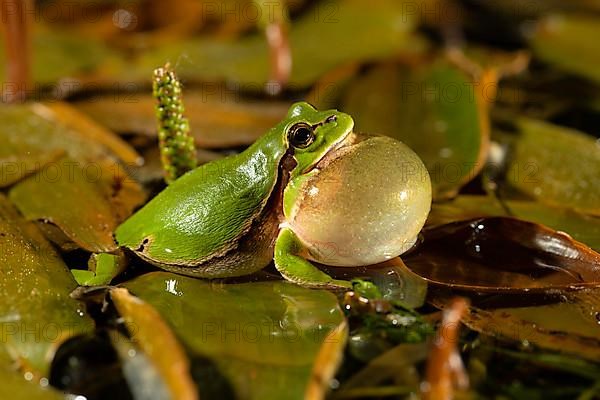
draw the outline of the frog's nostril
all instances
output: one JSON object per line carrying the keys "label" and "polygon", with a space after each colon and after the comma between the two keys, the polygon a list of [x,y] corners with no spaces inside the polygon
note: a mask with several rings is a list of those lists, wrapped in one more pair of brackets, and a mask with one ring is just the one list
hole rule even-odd
{"label": "frog's nostril", "polygon": [[325,121],[326,123],[333,122],[337,121],[337,117],[336,115],[332,115],[328,117]]}

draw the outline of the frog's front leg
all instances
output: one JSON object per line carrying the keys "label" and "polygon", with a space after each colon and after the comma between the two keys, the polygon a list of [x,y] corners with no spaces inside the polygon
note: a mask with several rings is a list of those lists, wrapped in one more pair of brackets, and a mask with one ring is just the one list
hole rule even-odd
{"label": "frog's front leg", "polygon": [[340,288],[349,289],[353,288],[351,282],[342,280],[337,280],[320,270],[310,262],[298,255],[304,249],[303,245],[291,229],[285,227],[280,230],[275,246],[274,257],[274,262],[277,269],[283,277],[292,282],[305,286],[315,288],[326,288],[335,289]]}

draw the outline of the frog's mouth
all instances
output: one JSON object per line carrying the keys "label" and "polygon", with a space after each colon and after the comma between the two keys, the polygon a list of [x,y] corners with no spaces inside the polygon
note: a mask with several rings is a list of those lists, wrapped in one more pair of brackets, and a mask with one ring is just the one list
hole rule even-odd
{"label": "frog's mouth", "polygon": [[358,133],[351,131],[318,161],[311,169],[321,170],[323,169],[334,160],[344,156],[352,151],[354,145],[355,145],[369,137],[369,135]]}

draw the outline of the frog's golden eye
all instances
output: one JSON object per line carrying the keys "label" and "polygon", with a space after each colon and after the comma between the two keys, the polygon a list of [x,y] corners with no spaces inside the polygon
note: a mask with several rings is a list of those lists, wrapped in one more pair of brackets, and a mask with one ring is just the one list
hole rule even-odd
{"label": "frog's golden eye", "polygon": [[315,137],[314,130],[312,126],[306,123],[301,122],[294,125],[289,129],[288,134],[289,141],[292,146],[303,149],[306,148],[314,141]]}

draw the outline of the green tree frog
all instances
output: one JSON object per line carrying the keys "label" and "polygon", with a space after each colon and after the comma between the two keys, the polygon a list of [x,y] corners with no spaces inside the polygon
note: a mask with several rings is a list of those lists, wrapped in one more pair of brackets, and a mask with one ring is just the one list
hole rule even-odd
{"label": "green tree frog", "polygon": [[117,228],[115,235],[117,242],[158,267],[181,274],[205,278],[220,278],[246,275],[258,271],[274,261],[275,267],[288,280],[308,287],[351,288],[350,282],[332,278],[312,262],[336,266],[358,266],[374,264],[398,256],[412,246],[428,215],[431,204],[431,183],[424,165],[415,153],[403,144],[390,138],[361,136],[353,133],[354,121],[349,115],[333,110],[319,111],[305,102],[293,104],[285,119],[266,133],[244,152],[202,165],[180,177]]}

